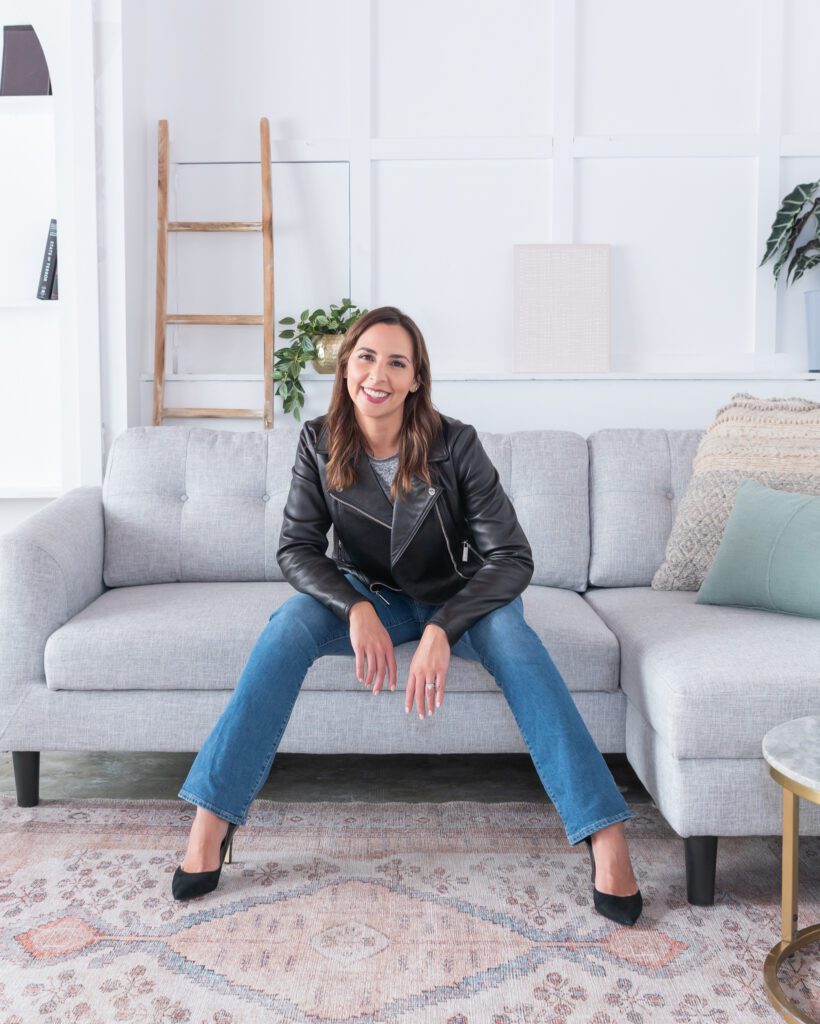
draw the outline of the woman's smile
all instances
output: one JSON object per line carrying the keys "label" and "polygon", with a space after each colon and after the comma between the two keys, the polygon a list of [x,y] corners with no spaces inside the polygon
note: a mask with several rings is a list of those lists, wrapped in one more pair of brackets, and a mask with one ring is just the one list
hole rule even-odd
{"label": "woman's smile", "polygon": [[386,400],[389,396],[389,392],[365,387],[362,388],[368,400],[374,404],[380,404]]}

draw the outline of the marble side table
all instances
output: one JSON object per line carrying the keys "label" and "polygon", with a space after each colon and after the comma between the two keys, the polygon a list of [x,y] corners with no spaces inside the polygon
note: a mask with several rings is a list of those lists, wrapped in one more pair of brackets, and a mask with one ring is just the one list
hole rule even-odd
{"label": "marble side table", "polygon": [[785,1020],[797,1024],[817,1024],[786,998],[777,976],[778,969],[784,960],[802,947],[820,939],[820,924],[811,925],[797,931],[799,813],[799,796],[820,805],[820,716],[808,716],[783,723],[770,730],[763,738],[762,751],[771,775],[783,788],[782,888],[781,907],[781,941],[771,948],[764,963],[764,982],[770,1002]]}

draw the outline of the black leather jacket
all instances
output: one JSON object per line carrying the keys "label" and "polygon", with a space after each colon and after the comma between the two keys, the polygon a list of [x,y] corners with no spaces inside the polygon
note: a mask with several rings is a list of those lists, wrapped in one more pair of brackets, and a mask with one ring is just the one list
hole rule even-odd
{"label": "black leather jacket", "polygon": [[[291,485],[285,508],[277,555],[282,574],[295,589],[315,597],[346,622],[352,605],[364,598],[342,575],[350,572],[389,605],[391,590],[400,590],[419,601],[442,605],[429,621],[445,629],[451,648],[468,628],[487,613],[513,600],[527,587],[534,570],[531,549],[495,469],[472,426],[442,414],[443,431],[427,456],[433,486],[415,476],[411,494],[400,494],[392,508],[364,451],[359,458],[357,483],[343,490],[328,490],[325,469],[328,458],[328,434],[325,415],[305,422],[299,438]],[[334,525],[333,558],[326,555],[329,526]]]}

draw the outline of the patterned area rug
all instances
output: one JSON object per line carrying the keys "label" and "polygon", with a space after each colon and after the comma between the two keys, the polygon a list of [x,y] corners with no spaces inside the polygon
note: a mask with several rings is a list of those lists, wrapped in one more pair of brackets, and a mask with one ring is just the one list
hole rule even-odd
{"label": "patterned area rug", "polygon": [[[652,805],[635,805],[636,817],[626,824],[632,861],[644,895],[644,913],[635,928],[616,926],[593,911],[587,844],[569,847],[560,821],[549,803],[254,803],[249,824],[236,832],[233,864],[225,866],[217,891],[187,904],[173,901],[169,883],[187,845],[192,809],[181,801],[49,800],[30,810],[0,799],[0,1024],[111,1024],[118,1021],[157,1024],[609,1024],[779,1022],[762,985],[762,964],[779,935],[780,837],[721,838],[715,906],[699,909],[686,902],[682,844]],[[785,964],[780,981],[803,1010],[820,1020],[820,944],[812,945]],[[800,928],[820,919],[820,838],[803,838],[800,848]]]}

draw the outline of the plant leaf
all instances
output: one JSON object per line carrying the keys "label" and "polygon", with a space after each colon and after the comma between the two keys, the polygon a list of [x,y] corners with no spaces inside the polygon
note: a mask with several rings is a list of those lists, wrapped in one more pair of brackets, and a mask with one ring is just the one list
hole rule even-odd
{"label": "plant leaf", "polygon": [[804,227],[813,213],[820,209],[820,196],[814,203],[794,224],[785,243],[782,251],[773,269],[776,279],[782,267],[796,243]]}
{"label": "plant leaf", "polygon": [[[794,230],[800,219],[800,213],[806,202],[810,202],[812,196],[820,184],[820,181],[798,185],[794,190],[785,197],[776,215],[770,235],[767,241],[764,256],[759,266],[763,266],[790,237],[792,242],[796,236]],[[783,261],[786,257],[781,257],[778,266],[773,270],[776,278]],[[804,218],[800,226],[806,222]],[[786,255],[788,255],[788,245]]]}
{"label": "plant leaf", "polygon": [[811,269],[820,262],[820,240],[812,239],[795,250],[794,256],[789,266],[787,274],[787,283],[792,284],[799,280],[807,270]]}

